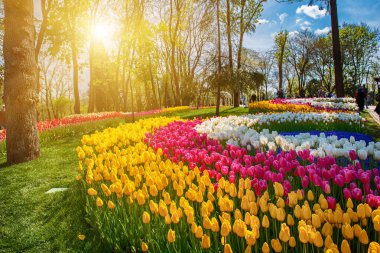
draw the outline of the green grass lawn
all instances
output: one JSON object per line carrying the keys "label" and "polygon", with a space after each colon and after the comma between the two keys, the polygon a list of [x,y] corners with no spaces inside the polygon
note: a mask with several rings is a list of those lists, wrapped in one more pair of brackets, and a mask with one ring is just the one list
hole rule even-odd
{"label": "green grass lawn", "polygon": [[[114,127],[125,121],[122,119],[109,119],[100,121],[84,123],[79,125],[54,129],[41,134],[41,157],[36,160],[18,165],[6,166],[5,161],[4,143],[0,143],[0,162],[3,164],[0,168],[0,252],[112,252],[112,249],[106,249],[101,240],[86,222],[84,208],[85,204],[81,188],[75,179],[78,160],[76,156],[75,148],[80,144],[81,136],[108,127]],[[201,117],[210,117],[214,115],[215,108],[207,108],[198,110],[193,110],[171,113],[172,116],[180,116],[186,118]],[[368,120],[366,124],[368,133],[380,140],[380,127],[368,118],[369,115],[364,115]],[[226,108],[221,109],[221,115],[237,114],[237,115],[248,113],[248,108]],[[68,191],[46,194],[44,193],[54,187],[68,187]],[[79,233],[86,235],[86,239],[81,242],[78,238]]]}

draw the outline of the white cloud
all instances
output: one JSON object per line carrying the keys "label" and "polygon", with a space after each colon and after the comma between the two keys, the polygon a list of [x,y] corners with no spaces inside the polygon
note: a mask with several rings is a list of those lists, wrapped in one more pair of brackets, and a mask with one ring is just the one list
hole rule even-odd
{"label": "white cloud", "polygon": [[278,16],[278,17],[280,21],[281,25],[283,23],[288,16],[288,14],[287,13],[283,13],[279,15]]}
{"label": "white cloud", "polygon": [[296,24],[299,25],[300,29],[303,30],[311,29],[311,23],[308,21],[304,21],[303,19],[299,18],[296,19]]}
{"label": "white cloud", "polygon": [[314,19],[322,18],[323,17],[327,15],[327,11],[322,9],[322,10],[316,5],[310,5],[312,6],[306,5],[302,5],[302,6],[297,8],[296,12],[297,14],[301,14],[303,13],[308,16]]}
{"label": "white cloud", "polygon": [[301,19],[297,19],[296,21],[296,25],[297,23],[303,31],[304,30],[311,29],[311,23],[308,21],[304,21]]}
{"label": "white cloud", "polygon": [[300,33],[297,31],[292,31],[290,32],[289,33],[289,37],[292,37]]}
{"label": "white cloud", "polygon": [[319,29],[315,30],[315,34],[318,35],[325,35],[329,33],[330,31],[330,27],[326,27],[322,29]]}
{"label": "white cloud", "polygon": [[266,19],[258,19],[256,23],[257,24],[268,24],[270,21]]}

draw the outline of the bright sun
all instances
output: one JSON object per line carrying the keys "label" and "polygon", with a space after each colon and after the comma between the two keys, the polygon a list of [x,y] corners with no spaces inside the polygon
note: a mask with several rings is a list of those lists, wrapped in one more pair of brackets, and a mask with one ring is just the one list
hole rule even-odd
{"label": "bright sun", "polygon": [[97,23],[93,28],[93,29],[92,33],[94,38],[97,40],[104,41],[102,42],[108,41],[110,36],[111,36],[111,30],[109,26],[103,23]]}

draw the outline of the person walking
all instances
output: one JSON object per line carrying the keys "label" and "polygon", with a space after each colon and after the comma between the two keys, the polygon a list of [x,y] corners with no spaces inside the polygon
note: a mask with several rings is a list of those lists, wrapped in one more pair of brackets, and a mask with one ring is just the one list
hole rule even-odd
{"label": "person walking", "polygon": [[364,90],[362,86],[359,86],[359,88],[356,95],[356,102],[359,108],[359,114],[362,110],[363,112],[364,106],[364,101],[365,95]]}
{"label": "person walking", "polygon": [[368,88],[364,85],[363,84],[364,99],[364,104],[366,109],[368,109]]}

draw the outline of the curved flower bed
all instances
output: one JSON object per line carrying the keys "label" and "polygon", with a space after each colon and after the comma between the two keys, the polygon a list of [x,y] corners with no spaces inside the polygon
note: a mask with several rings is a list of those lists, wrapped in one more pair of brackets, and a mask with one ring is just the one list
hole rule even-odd
{"label": "curved flower bed", "polygon": [[307,105],[317,110],[338,110],[357,111],[358,107],[356,103],[351,99],[347,99],[343,100],[322,98],[301,98],[297,99],[276,99],[269,102],[275,104],[297,105],[302,105],[306,106]]}
{"label": "curved flower bed", "polygon": [[344,252],[363,252],[380,249],[378,233],[380,226],[379,169],[364,170],[356,159],[356,152],[350,152],[351,163],[346,166],[340,166],[333,157],[318,158],[316,163],[308,150],[274,153],[274,151],[261,152],[230,145],[223,145],[218,141],[197,132],[195,128],[201,121],[179,121],[174,118],[160,118],[143,120],[83,137],[81,147],[76,148],[80,160],[78,178],[86,189],[88,199],[86,208],[93,226],[97,228],[102,237],[118,251],[135,250],[158,252],[199,252],[206,250],[213,252],[261,252],[303,251],[307,252],[327,250],[334,252],[340,249]]}
{"label": "curved flower bed", "polygon": [[[306,133],[289,132],[281,134],[275,131],[271,132],[267,129],[264,129],[260,132],[255,131],[253,128],[247,127],[250,123],[234,117],[228,118],[217,118],[208,120],[196,126],[196,130],[200,133],[206,134],[211,138],[216,139],[223,143],[247,148],[247,150],[259,150],[263,152],[270,150],[276,151],[279,148],[284,151],[294,150],[298,152],[302,150],[308,149],[315,158],[328,156],[332,156],[336,158],[349,157],[349,151],[353,150],[359,153],[363,160],[367,159],[374,167],[380,160],[380,142],[374,143],[371,137],[358,133],[336,132],[322,132],[313,131]],[[358,137],[366,138],[368,144],[363,140],[358,139]],[[330,136],[326,136],[326,133],[331,133]]]}
{"label": "curved flower bed", "polygon": [[[113,118],[125,118],[132,117],[132,113],[114,112],[98,112],[100,113],[77,114],[72,115],[65,117],[61,119],[45,120],[46,121],[37,122],[37,128],[39,132],[41,132],[58,127],[78,124],[86,122],[94,121]],[[179,106],[177,107],[172,107],[134,113],[134,117],[139,117],[156,115],[162,113],[168,113],[181,111],[190,109],[190,106]],[[2,129],[0,132],[0,141],[5,140],[6,136],[6,129]]]}
{"label": "curved flower bed", "polygon": [[292,112],[296,113],[301,112],[321,112],[325,110],[321,109],[317,109],[307,104],[294,104],[278,103],[274,103],[271,101],[261,101],[257,102],[251,103],[249,105],[249,112],[255,114],[260,113],[264,113],[285,112]]}
{"label": "curved flower bed", "polygon": [[220,118],[212,118],[208,121],[203,123],[204,128],[214,129],[215,127],[223,129],[220,131],[228,131],[232,129],[233,132],[236,127],[245,126],[249,128],[252,128],[257,131],[261,131],[264,129],[271,129],[271,131],[285,132],[296,131],[335,131],[362,132],[364,125],[364,118],[357,114],[345,113],[275,113],[271,114],[263,114],[239,116],[231,116]]}

